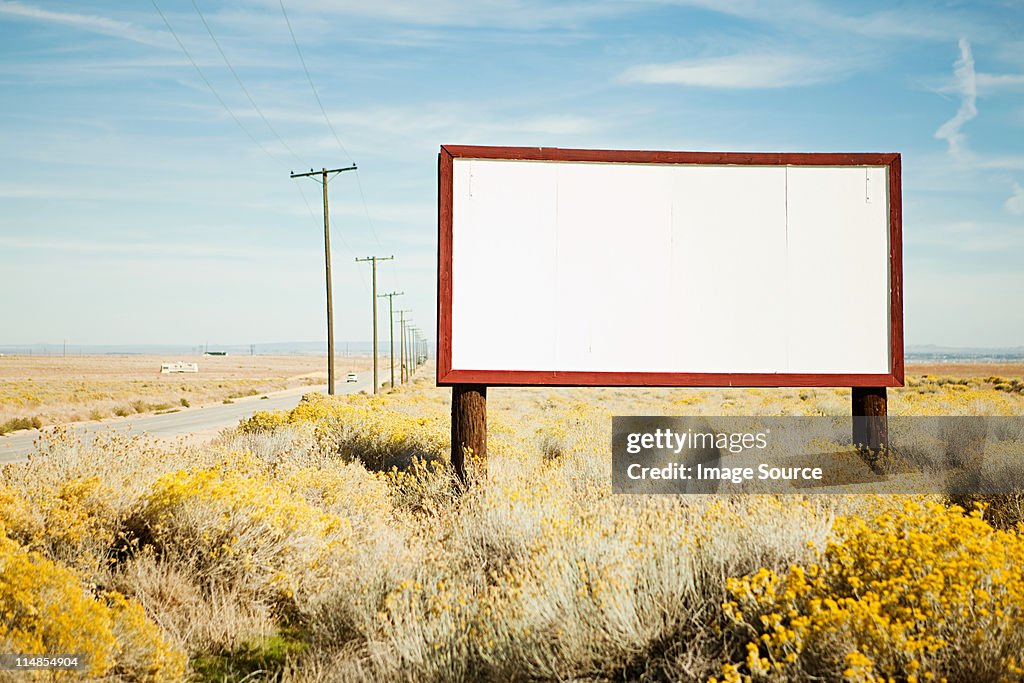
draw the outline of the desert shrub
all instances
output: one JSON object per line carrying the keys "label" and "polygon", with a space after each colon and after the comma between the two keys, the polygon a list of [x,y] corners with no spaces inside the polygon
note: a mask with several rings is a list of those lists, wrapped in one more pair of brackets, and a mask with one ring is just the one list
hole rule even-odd
{"label": "desert shrub", "polygon": [[293,605],[301,593],[312,590],[329,578],[334,565],[344,566],[342,554],[351,550],[351,524],[345,519],[321,511],[264,479],[215,468],[172,472],[159,478],[140,502],[139,508],[127,523],[138,544],[151,546],[166,560],[191,568],[200,582],[208,585],[246,587],[254,599],[272,601],[283,607]]}
{"label": "desert shrub", "polygon": [[117,659],[111,673],[122,678],[147,681],[179,681],[184,674],[187,658],[181,650],[169,643],[160,629],[148,619],[141,604],[112,591],[105,594],[105,600],[111,616],[113,633],[119,645]]}
{"label": "desert shrub", "polygon": [[451,511],[460,497],[461,487],[448,463],[438,460],[426,461],[415,457],[409,466],[403,469],[393,468],[387,473],[388,491],[393,510],[434,515],[442,515]]}
{"label": "desert shrub", "polygon": [[88,575],[93,575],[106,564],[118,534],[121,515],[117,508],[117,497],[112,489],[96,475],[55,482],[37,481],[36,488],[20,492],[10,485],[0,485],[0,520],[6,527],[9,535],[27,548],[39,551],[52,560],[81,570]]}
{"label": "desert shrub", "polygon": [[227,397],[228,399],[232,399],[243,398],[256,395],[260,392],[257,388],[249,388],[247,389],[241,390],[229,393]]}
{"label": "desert shrub", "polygon": [[392,512],[391,493],[387,478],[379,474],[371,473],[357,463],[333,463],[328,467],[298,467],[277,473],[279,485],[297,499],[302,500],[319,509],[343,517],[358,528],[375,527],[389,520]]}
{"label": "desert shrub", "polygon": [[243,587],[217,587],[201,584],[190,567],[166,561],[151,548],[141,550],[129,560],[121,563],[108,579],[110,587],[144,604],[151,617],[171,639],[193,654],[230,652],[275,630],[274,616],[270,606],[252,599],[251,591]]}
{"label": "desert shrub", "polygon": [[10,419],[0,423],[0,435],[17,430],[38,429],[43,426],[43,421],[38,415],[30,418],[26,417],[19,417]]}
{"label": "desert shrub", "polygon": [[244,434],[255,434],[267,432],[272,432],[288,424],[289,424],[289,413],[285,411],[270,412],[266,411],[258,411],[248,418],[243,419],[238,426],[238,430]]}
{"label": "desert shrub", "polygon": [[118,645],[112,631],[109,612],[100,603],[88,596],[74,572],[51,562],[37,552],[25,550],[4,533],[0,533],[0,612],[5,616],[0,622],[0,648],[5,652],[48,654],[53,653],[81,653],[87,657],[88,672],[94,676],[103,676],[113,665]]}
{"label": "desert shrub", "polygon": [[847,517],[836,519],[834,537],[815,563],[795,564],[781,573],[766,568],[728,582],[732,598],[724,607],[740,632],[750,633],[742,663],[723,666],[724,680],[773,680],[814,679],[880,680],[888,677],[909,681],[927,680],[976,681],[1019,680],[1023,674],[1019,653],[1024,652],[1024,570],[1019,563],[1024,541],[1018,533],[996,530],[983,521],[980,509],[967,514],[958,507],[947,508],[932,500],[910,499],[892,509],[882,509],[866,519]]}
{"label": "desert shrub", "polygon": [[[807,502],[764,497],[735,498],[712,505],[700,498],[683,503],[670,497],[615,497],[594,463],[576,454],[553,460],[539,458],[533,470],[509,462],[492,470],[490,480],[476,484],[457,504],[458,523],[440,523],[419,542],[410,542],[410,557],[390,570],[366,577],[382,600],[347,635],[364,643],[362,656],[349,656],[334,674],[360,680],[622,680],[700,680],[715,672],[720,639],[712,629],[720,625],[727,570],[753,568],[767,562],[782,568],[811,554],[808,543],[824,542],[831,519],[830,512]],[[435,516],[419,516],[417,529],[430,529]]]}
{"label": "desert shrub", "polygon": [[360,461],[372,470],[387,471],[393,467],[406,468],[417,458],[429,461],[444,459],[450,437],[445,419],[438,417],[415,417],[391,408],[389,404],[377,398],[368,399],[352,397],[345,401],[331,400],[320,394],[307,394],[297,407],[288,412],[258,412],[239,426],[243,432],[270,432],[285,426],[306,423],[315,425],[316,439],[338,457]]}
{"label": "desert shrub", "polygon": [[966,509],[977,509],[981,511],[985,521],[995,528],[1006,530],[1016,529],[1024,520],[1024,492],[1000,494],[955,494],[947,497],[947,502],[951,505]]}
{"label": "desert shrub", "polygon": [[[4,617],[0,622],[0,651],[33,654],[75,653],[83,655],[88,675],[93,678],[109,675],[137,680],[160,681],[180,680],[185,668],[185,656],[165,640],[158,627],[147,619],[141,605],[117,593],[108,593],[96,598],[90,596],[75,573],[50,561],[37,552],[27,550],[8,537],[0,524],[0,612]],[[79,675],[69,672],[68,678]]]}

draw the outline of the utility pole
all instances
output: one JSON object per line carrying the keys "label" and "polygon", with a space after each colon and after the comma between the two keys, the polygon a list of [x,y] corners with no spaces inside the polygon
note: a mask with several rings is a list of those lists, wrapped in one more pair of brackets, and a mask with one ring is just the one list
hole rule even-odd
{"label": "utility pole", "polygon": [[373,383],[374,381],[373,394],[379,394],[378,363],[377,350],[378,352],[377,319],[376,271],[377,261],[381,261],[394,260],[394,255],[387,257],[372,256],[364,258],[356,258],[355,262],[370,262],[372,266],[372,283],[373,339]]}
{"label": "utility pole", "polygon": [[406,321],[406,329],[404,333],[406,340],[406,358],[408,367],[407,370],[407,379],[411,384],[412,375],[415,370],[415,360],[413,356],[413,337],[412,333],[413,325],[411,319]]}
{"label": "utility pole", "polygon": [[405,334],[406,322],[405,317],[405,313],[412,312],[408,309],[404,309],[397,312],[400,314],[400,372],[401,370],[400,383],[405,384],[407,377],[407,360]]}
{"label": "utility pole", "polygon": [[[334,336],[330,241],[328,201],[328,190],[329,174],[337,175],[345,171],[356,170],[356,164],[347,167],[334,169],[323,168],[319,173],[311,169],[309,173],[291,173],[290,178],[310,177],[322,184],[323,202],[325,253],[327,313],[328,358],[328,394],[333,395],[335,391]],[[321,175],[319,180],[314,176]]]}
{"label": "utility pole", "polygon": [[389,303],[389,332],[390,354],[389,354],[391,369],[390,386],[393,390],[395,386],[395,366],[394,343],[393,305],[393,296],[404,295],[404,292],[396,292],[391,292],[379,295],[380,298],[388,297]]}
{"label": "utility pole", "polygon": [[421,365],[420,358],[422,357],[420,354],[420,329],[416,327],[413,331],[413,340],[416,356],[416,369],[419,370]]}
{"label": "utility pole", "polygon": [[419,357],[417,349],[418,341],[418,328],[415,326],[411,326],[410,331],[410,345],[413,356],[412,368],[414,373],[418,369],[419,363]]}

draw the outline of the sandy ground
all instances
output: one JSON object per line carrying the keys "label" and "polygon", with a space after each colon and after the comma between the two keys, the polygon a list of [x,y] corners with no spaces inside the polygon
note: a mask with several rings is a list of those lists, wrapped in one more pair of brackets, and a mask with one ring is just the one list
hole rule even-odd
{"label": "sandy ground", "polygon": [[[148,432],[159,438],[197,444],[213,439],[226,427],[257,410],[276,410],[292,408],[304,394],[318,391],[326,394],[326,356],[259,356],[174,358],[137,356],[103,356],[63,358],[0,356],[0,421],[22,415],[43,415],[43,430],[59,424],[84,434],[107,430]],[[368,356],[336,357],[337,393],[367,392],[372,390],[372,358]],[[15,429],[0,436],[0,462],[20,459],[41,431],[37,429]],[[199,373],[160,374],[160,363],[180,360],[199,363]],[[390,380],[390,359],[385,356],[378,359],[380,383],[385,384]],[[348,372],[358,373],[357,382],[346,382]],[[140,408],[120,414],[136,403]],[[168,407],[156,408],[161,402]]]}
{"label": "sandy ground", "polygon": [[959,362],[952,363],[906,363],[906,375],[917,375],[926,374],[943,377],[967,378],[996,376],[1008,379],[1024,379],[1024,363],[997,363],[981,362],[977,363]]}
{"label": "sandy ground", "polygon": [[[246,397],[293,391],[306,392],[324,386],[326,378],[326,356],[74,356],[70,357],[0,356],[0,422],[16,418],[40,418],[44,425],[103,420],[186,408],[184,402],[193,407],[242,400]],[[924,375],[957,378],[983,378],[994,376],[1010,379],[1024,378],[1024,363],[907,363],[907,380]],[[368,356],[339,356],[335,359],[338,380],[343,383],[347,372],[354,371],[363,376],[372,371],[372,359]],[[197,362],[199,373],[160,374],[160,364],[174,361]],[[382,355],[378,361],[381,382],[387,382],[390,376],[390,360]]]}
{"label": "sandy ground", "polygon": [[[133,380],[146,380],[170,382],[203,382],[212,380],[290,378],[309,376],[326,376],[326,356],[139,356],[6,356],[0,357],[0,382],[49,379],[118,381]],[[336,356],[336,370],[347,373],[350,369],[364,370],[370,367],[370,358]],[[199,363],[200,373],[188,373],[160,374],[160,364],[178,361]]]}
{"label": "sandy ground", "polygon": [[[72,357],[2,356],[0,360],[0,423],[16,418],[39,418],[45,425],[103,419],[207,405],[291,389],[305,390],[327,383],[326,356],[76,356]],[[353,370],[363,376],[372,369],[372,359],[368,356],[337,356],[335,361],[338,380],[343,382],[347,373]],[[160,373],[161,364],[174,361],[196,362],[200,368],[198,373]],[[389,379],[390,362],[386,357],[379,360],[382,380]]]}

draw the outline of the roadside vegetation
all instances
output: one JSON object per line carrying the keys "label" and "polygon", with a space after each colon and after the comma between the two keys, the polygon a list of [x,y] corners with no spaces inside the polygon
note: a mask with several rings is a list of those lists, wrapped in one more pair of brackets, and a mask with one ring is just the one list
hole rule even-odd
{"label": "roadside vegetation", "polygon": [[[5,466],[0,489],[0,651],[83,652],[94,680],[315,681],[787,681],[791,680],[1024,681],[1024,544],[1013,508],[1003,504],[997,524],[982,500],[959,507],[939,496],[618,496],[610,493],[610,417],[615,414],[848,414],[849,390],[492,389],[489,393],[489,459],[486,470],[471,462],[472,486],[460,492],[447,463],[449,394],[423,375],[411,386],[378,397],[309,395],[291,412],[258,414],[204,446],[183,446],[109,433],[87,447],[60,429],[47,434],[28,463]],[[1013,380],[960,382],[924,377],[889,395],[891,414],[1024,414],[1024,394],[996,388]]]}

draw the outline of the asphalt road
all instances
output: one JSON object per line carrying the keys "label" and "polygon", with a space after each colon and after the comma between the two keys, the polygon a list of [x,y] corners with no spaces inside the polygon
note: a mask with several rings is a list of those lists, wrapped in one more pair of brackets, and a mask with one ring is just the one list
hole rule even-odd
{"label": "asphalt road", "polygon": [[[191,408],[184,408],[176,412],[159,415],[151,414],[93,422],[73,423],[68,426],[84,440],[98,432],[113,429],[127,433],[144,434],[159,438],[171,438],[187,434],[208,433],[212,436],[221,429],[235,425],[241,420],[259,411],[285,410],[295,408],[303,394],[317,391],[326,392],[326,385],[268,393],[264,400],[257,396],[236,399],[231,404],[215,404]],[[41,430],[25,430],[0,437],[0,463],[22,460],[34,449],[34,442]],[[372,373],[360,373],[358,382],[344,382],[344,375],[336,385],[337,394],[355,393],[372,390]]]}

